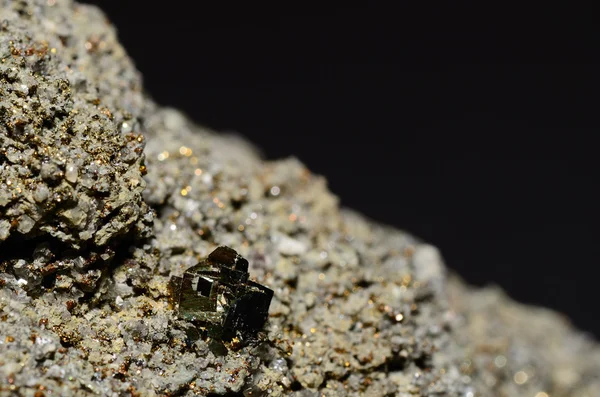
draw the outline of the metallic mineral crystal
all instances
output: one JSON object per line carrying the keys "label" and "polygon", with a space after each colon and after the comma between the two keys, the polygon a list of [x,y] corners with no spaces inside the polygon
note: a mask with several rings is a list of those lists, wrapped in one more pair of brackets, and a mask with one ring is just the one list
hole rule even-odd
{"label": "metallic mineral crystal", "polygon": [[222,339],[229,340],[239,335],[245,339],[255,336],[263,327],[268,317],[268,312],[273,293],[270,289],[248,279],[248,261],[231,248],[223,246],[217,248],[205,259],[196,265],[186,270],[183,277],[172,277],[170,282],[171,300],[182,318],[206,327],[208,335]]}

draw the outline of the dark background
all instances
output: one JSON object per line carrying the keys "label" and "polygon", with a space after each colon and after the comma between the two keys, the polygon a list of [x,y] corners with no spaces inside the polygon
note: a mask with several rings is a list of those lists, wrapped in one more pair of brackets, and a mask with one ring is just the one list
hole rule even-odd
{"label": "dark background", "polygon": [[[181,109],[199,123],[220,131],[237,131],[262,148],[268,160],[295,155],[314,172],[327,176],[331,190],[347,205],[376,220],[404,229],[440,247],[448,265],[473,285],[499,284],[518,301],[551,307],[568,315],[574,323],[600,337],[598,267],[597,152],[599,90],[595,40],[581,32],[570,37],[555,29],[535,30],[512,38],[484,20],[476,28],[443,22],[446,10],[437,10],[426,25],[418,26],[410,13],[370,6],[311,10],[243,9],[228,10],[202,9],[176,1],[152,7],[145,1],[96,1],[86,1],[100,5],[118,29],[120,38],[144,76],[146,89],[159,103]],[[546,61],[581,60],[588,64],[526,64],[533,60]]]}

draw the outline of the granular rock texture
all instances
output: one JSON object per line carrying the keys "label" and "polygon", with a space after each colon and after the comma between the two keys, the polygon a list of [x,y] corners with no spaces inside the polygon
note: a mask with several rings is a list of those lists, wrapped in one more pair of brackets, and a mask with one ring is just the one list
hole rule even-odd
{"label": "granular rock texture", "polygon": [[[85,269],[96,261],[90,255],[92,248],[105,260],[113,255],[105,246],[135,229],[135,236],[148,235],[152,212],[142,199],[145,182],[142,176],[145,169],[143,152],[144,136],[132,130],[141,100],[140,79],[98,11],[90,8],[79,11],[44,2],[7,1],[2,1],[0,48],[0,241],[6,241],[7,246],[27,240],[37,241],[21,245],[12,265],[15,275],[28,283],[28,288],[37,288],[50,275],[65,273],[64,283],[70,287],[72,279],[86,289],[93,289],[97,275],[86,273]],[[76,254],[87,247],[85,257]],[[61,253],[66,249],[73,251],[66,257]]]}
{"label": "granular rock texture", "polygon": [[511,302],[497,287],[473,291],[457,280],[451,279],[448,285],[448,299],[455,315],[456,343],[462,346],[467,355],[460,368],[471,380],[473,386],[481,395],[553,397],[558,396],[597,396],[600,389],[600,352],[595,341],[588,336],[574,331],[565,318],[547,309],[525,306]]}
{"label": "granular rock texture", "polygon": [[[251,145],[234,136],[221,135],[196,126],[174,109],[160,108],[143,95],[138,74],[115,39],[114,30],[97,9],[67,1],[3,1],[2,8],[0,83],[0,233],[0,395],[51,396],[119,395],[142,396],[172,395],[421,396],[595,396],[600,386],[600,352],[597,345],[552,313],[515,304],[494,290],[473,291],[448,276],[438,250],[408,234],[372,222],[339,207],[337,198],[327,190],[325,178],[312,174],[295,158],[265,163]],[[230,246],[250,261],[250,274],[274,291],[269,321],[258,343],[223,351],[197,336],[192,325],[177,318],[168,305],[167,283],[220,245]]]}

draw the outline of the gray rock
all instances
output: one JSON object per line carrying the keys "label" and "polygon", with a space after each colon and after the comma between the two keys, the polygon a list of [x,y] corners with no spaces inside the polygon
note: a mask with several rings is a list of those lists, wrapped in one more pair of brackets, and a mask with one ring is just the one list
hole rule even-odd
{"label": "gray rock", "polygon": [[[132,122],[141,112],[129,101],[142,101],[138,94],[132,91],[123,92],[123,83],[129,80],[131,87],[139,86],[139,77],[115,40],[115,33],[97,19],[101,15],[94,9],[89,8],[80,15],[74,12],[81,7],[64,1],[61,5],[45,1],[17,2],[3,0],[0,14],[2,29],[0,36],[0,120],[3,127],[0,131],[0,241],[6,241],[7,246],[24,239],[56,240],[65,244],[52,249],[58,256],[67,247],[77,251],[92,265],[91,250],[101,255],[110,242],[136,228],[150,230],[144,224],[146,215],[151,211],[141,198],[146,182],[142,179],[144,158],[143,153],[144,140],[139,131],[123,133],[119,125]],[[69,270],[58,261],[53,263],[46,262],[30,269],[34,279],[44,273],[59,273]],[[30,259],[31,251],[17,254],[21,258]],[[124,73],[118,70],[120,65],[127,66]],[[68,277],[77,278],[84,274],[73,274]],[[114,96],[120,92],[124,95],[120,99]],[[41,266],[52,267],[50,272]]]}
{"label": "gray rock", "polygon": [[[352,211],[339,208],[338,199],[328,191],[325,179],[310,172],[295,158],[265,163],[250,144],[233,135],[218,134],[194,125],[176,110],[159,107],[142,94],[140,78],[100,10],[65,0],[1,1],[0,63],[0,144],[0,363],[0,395],[197,395],[240,393],[244,395],[349,396],[595,396],[600,386],[600,350],[596,343],[550,311],[517,305],[495,289],[474,290],[449,276],[438,250],[406,233],[373,223]],[[261,343],[223,352],[196,335],[192,325],[178,319],[168,305],[167,283],[219,245],[229,245],[249,260],[251,277],[275,290],[270,316]],[[23,242],[24,249],[14,250],[11,241]]]}

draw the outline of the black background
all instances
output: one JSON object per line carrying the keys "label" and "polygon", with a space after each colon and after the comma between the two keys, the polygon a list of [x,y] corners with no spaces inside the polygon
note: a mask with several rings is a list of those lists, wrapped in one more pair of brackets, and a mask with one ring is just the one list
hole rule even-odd
{"label": "black background", "polygon": [[[483,17],[474,27],[446,21],[446,11],[438,9],[425,17],[389,7],[363,6],[308,10],[264,8],[201,9],[196,2],[174,2],[112,1],[87,1],[101,6],[118,29],[120,39],[143,74],[146,89],[159,103],[179,108],[199,123],[219,131],[238,131],[262,149],[269,160],[295,155],[314,172],[327,176],[331,190],[347,205],[374,219],[404,229],[439,246],[449,267],[474,285],[499,284],[516,300],[550,307],[568,315],[576,325],[600,337],[598,272],[597,155],[599,68],[593,62],[598,43],[582,27],[568,35],[552,26],[510,36],[508,28],[491,25]],[[547,63],[568,60],[587,64]]]}

